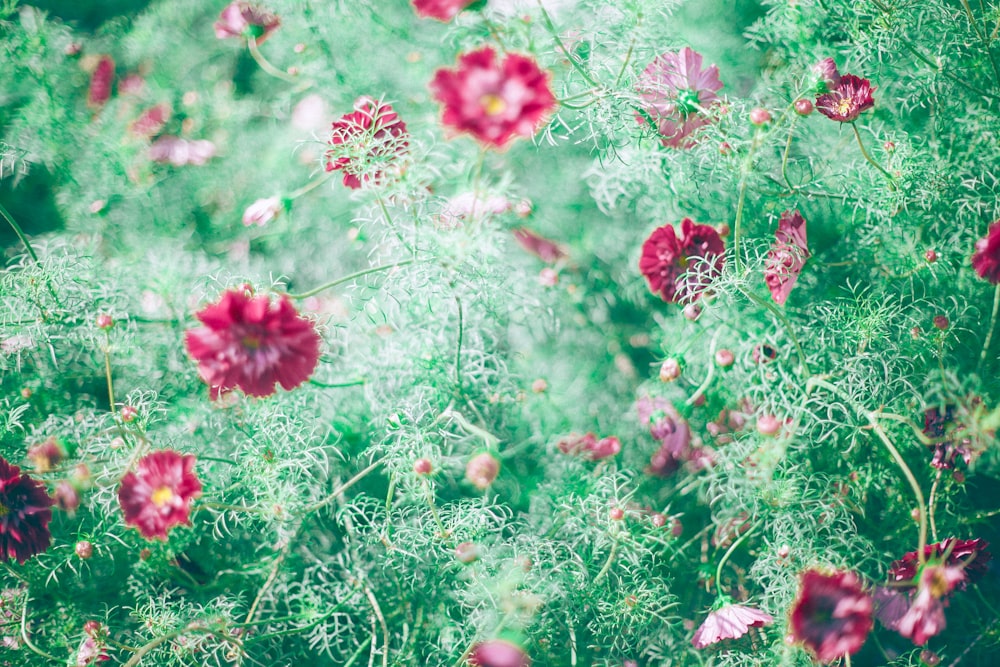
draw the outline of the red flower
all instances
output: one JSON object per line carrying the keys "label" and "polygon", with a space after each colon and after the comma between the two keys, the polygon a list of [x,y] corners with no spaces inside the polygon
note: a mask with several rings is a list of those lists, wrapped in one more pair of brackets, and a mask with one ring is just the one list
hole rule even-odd
{"label": "red flower", "polygon": [[531,661],[525,652],[518,645],[502,640],[490,640],[475,645],[470,652],[467,664],[471,667],[530,667]]}
{"label": "red flower", "polygon": [[702,649],[725,639],[736,639],[744,635],[753,627],[761,627],[774,621],[772,616],[756,608],[737,604],[727,604],[711,612],[693,636],[692,643],[695,648]]}
{"label": "red flower", "polygon": [[1000,219],[991,224],[985,237],[977,241],[975,245],[975,251],[971,259],[973,267],[979,277],[995,285],[1000,283]]}
{"label": "red flower", "polygon": [[860,580],[852,571],[836,572],[828,575],[816,570],[808,570],[801,574],[799,592],[791,613],[790,626],[792,636],[812,651],[820,662],[831,662],[847,654],[856,653],[864,643],[872,626],[872,598],[862,590]]}
{"label": "red flower", "polygon": [[817,90],[821,93],[828,92],[840,82],[841,76],[833,58],[825,58],[817,63],[812,67],[812,71],[817,79]]}
{"label": "red flower", "polygon": [[146,539],[158,538],[166,541],[168,530],[177,525],[191,525],[189,517],[192,500],[201,494],[202,486],[194,472],[195,459],[194,455],[183,455],[171,450],[162,450],[145,455],[137,464],[135,471],[127,473],[122,479],[118,494],[119,502],[124,513],[126,525],[137,527]]}
{"label": "red flower", "polygon": [[796,282],[806,260],[811,255],[807,249],[806,222],[797,210],[787,210],[781,215],[775,237],[775,241],[768,253],[765,275],[765,281],[775,302],[780,305],[784,304]]}
{"label": "red flower", "polygon": [[560,451],[565,454],[576,455],[581,455],[593,461],[599,460],[613,456],[619,453],[621,449],[620,440],[614,436],[605,437],[599,440],[593,433],[589,432],[585,436],[572,435],[559,441],[557,445]]}
{"label": "red flower", "polygon": [[418,16],[422,18],[430,18],[445,22],[451,21],[456,16],[464,9],[475,2],[475,0],[411,0],[413,6]]}
{"label": "red flower", "polygon": [[[724,264],[724,244],[717,231],[709,225],[696,224],[690,218],[684,218],[681,223],[681,232],[679,238],[670,224],[657,228],[643,244],[639,267],[654,293],[660,294],[664,301],[673,303],[683,300],[693,301],[700,297],[699,288],[703,288],[713,279],[719,275]],[[696,257],[702,260],[689,267],[690,259]]]}
{"label": "red flower", "polygon": [[947,603],[946,597],[958,583],[964,582],[965,576],[961,568],[929,564],[922,569],[916,595],[909,609],[896,625],[896,630],[903,636],[911,639],[916,645],[921,645],[944,629],[946,622],[943,608]]}
{"label": "red flower", "polygon": [[115,61],[109,56],[106,55],[101,57],[91,77],[88,93],[88,98],[87,102],[88,106],[95,108],[100,108],[110,99],[112,83],[114,78],[115,70]]}
{"label": "red flower", "polygon": [[216,37],[220,39],[245,37],[254,39],[258,45],[264,42],[280,25],[280,21],[277,16],[266,10],[243,0],[234,0],[222,10],[218,20],[214,24]]}
{"label": "red flower", "polygon": [[864,111],[874,106],[874,101],[872,95],[873,90],[869,80],[850,74],[843,74],[835,84],[831,86],[829,92],[818,96],[816,100],[816,108],[824,115],[831,119],[842,123],[854,121]]}
{"label": "red flower", "polygon": [[22,564],[29,558],[47,550],[51,537],[48,525],[52,517],[51,507],[54,503],[42,483],[21,472],[19,467],[12,465],[0,456],[0,561],[7,562],[12,557]]}
{"label": "red flower", "polygon": [[379,184],[385,168],[395,161],[397,157],[407,152],[408,146],[406,125],[397,115],[390,105],[362,96],[355,101],[354,112],[346,114],[333,123],[331,139],[328,143],[334,147],[326,152],[326,171],[343,170],[343,184],[353,189],[359,189],[363,182],[373,181]]}
{"label": "red flower", "polygon": [[151,138],[158,134],[164,127],[171,115],[171,110],[169,105],[165,104],[158,104],[143,112],[137,119],[130,124],[129,131],[134,136],[147,139]]}
{"label": "red flower", "polygon": [[307,380],[318,363],[320,340],[312,322],[300,316],[288,298],[283,295],[275,304],[266,296],[252,296],[247,290],[235,289],[224,293],[218,303],[209,305],[195,315],[206,326],[186,332],[186,343],[189,353],[199,364],[199,375],[210,385],[212,398],[238,387],[248,395],[262,397],[274,394],[276,382],[289,391]]}
{"label": "red flower", "polygon": [[511,230],[515,239],[520,246],[528,252],[534,255],[543,261],[549,263],[555,263],[566,258],[567,256],[566,250],[559,244],[541,236],[526,227],[522,227]]}
{"label": "red flower", "polygon": [[641,74],[637,88],[643,103],[643,108],[635,117],[640,124],[648,121],[655,125],[665,147],[687,148],[694,144],[691,137],[696,130],[710,123],[711,119],[705,115],[705,111],[720,100],[716,93],[724,86],[719,78],[719,70],[714,64],[702,70],[702,55],[685,46],[677,53],[665,53],[657,57]]}
{"label": "red flower", "polygon": [[555,99],[549,87],[548,77],[529,56],[507,53],[499,63],[492,48],[485,47],[459,56],[456,69],[438,69],[430,85],[434,98],[444,105],[442,122],[457,132],[467,132],[487,147],[502,149],[516,136],[531,138],[540,127],[548,113],[555,107]]}
{"label": "red flower", "polygon": [[[969,581],[975,581],[985,574],[992,555],[984,549],[990,545],[981,539],[963,540],[948,538],[941,542],[925,546],[924,550],[925,560],[939,560],[951,549],[945,564],[952,567],[962,566]],[[893,562],[890,567],[890,577],[896,582],[911,582],[916,578],[919,566],[917,551],[907,552],[900,560]],[[962,582],[963,589],[966,584]]]}

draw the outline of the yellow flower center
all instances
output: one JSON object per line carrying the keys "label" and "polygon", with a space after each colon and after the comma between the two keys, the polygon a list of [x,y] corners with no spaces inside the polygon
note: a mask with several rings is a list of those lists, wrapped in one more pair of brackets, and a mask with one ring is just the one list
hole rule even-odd
{"label": "yellow flower center", "polygon": [[487,115],[494,116],[501,114],[506,110],[507,106],[506,103],[500,96],[493,94],[485,94],[480,99],[480,104]]}
{"label": "yellow flower center", "polygon": [[256,350],[261,346],[261,341],[259,337],[251,335],[248,335],[243,337],[241,341],[243,346],[247,349]]}
{"label": "yellow flower center", "polygon": [[6,516],[9,512],[9,510],[6,506],[1,503],[0,504],[0,517]]}
{"label": "yellow flower center", "polygon": [[173,499],[174,495],[173,491],[165,485],[154,490],[151,496],[151,500],[156,507],[162,507]]}
{"label": "yellow flower center", "polygon": [[848,97],[839,101],[837,105],[837,110],[839,115],[847,116],[851,112],[852,106],[851,100]]}

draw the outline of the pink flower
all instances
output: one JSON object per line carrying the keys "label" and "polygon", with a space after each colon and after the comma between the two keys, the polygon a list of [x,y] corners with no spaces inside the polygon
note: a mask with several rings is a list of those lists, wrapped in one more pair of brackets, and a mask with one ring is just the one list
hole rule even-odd
{"label": "pink flower", "polygon": [[[969,581],[976,581],[985,574],[992,556],[986,549],[990,545],[981,539],[963,540],[948,538],[941,542],[925,546],[924,551],[925,561],[942,559],[946,552],[950,553],[944,564],[955,567],[962,566]],[[890,567],[890,577],[896,582],[911,582],[916,579],[919,563],[917,551],[907,552],[900,560],[893,562]],[[966,582],[961,582],[963,589]]]}
{"label": "pink flower", "polygon": [[904,616],[900,618],[895,629],[903,636],[909,638],[917,645],[922,645],[946,627],[944,607],[947,603],[946,596],[954,589],[957,584],[965,581],[965,575],[960,567],[927,564],[921,571],[917,592],[909,609]]}
{"label": "pink flower", "polygon": [[438,221],[439,225],[445,229],[456,229],[469,220],[480,222],[490,215],[498,215],[512,211],[513,203],[504,196],[496,195],[478,195],[473,192],[466,192],[457,195],[448,200],[442,209]]}
{"label": "pink flower", "polygon": [[189,517],[191,501],[201,495],[202,486],[194,471],[195,459],[194,455],[183,455],[171,450],[161,450],[146,455],[136,464],[134,472],[129,472],[122,478],[118,496],[124,515],[126,525],[137,527],[146,539],[158,538],[166,541],[168,530],[177,525],[191,525]]}
{"label": "pink flower", "polygon": [[233,38],[253,38],[259,46],[280,26],[280,19],[270,12],[244,0],[235,0],[224,8],[214,26],[216,37],[220,39]]}
{"label": "pink flower", "polygon": [[408,150],[408,136],[406,126],[390,105],[362,96],[355,101],[354,111],[333,122],[331,138],[328,143],[333,147],[326,152],[326,171],[343,170],[343,184],[353,189],[361,188],[363,182],[373,181],[380,185],[383,172]]}
{"label": "pink flower", "polygon": [[1000,220],[994,222],[989,226],[986,236],[978,240],[975,245],[975,251],[971,259],[974,270],[979,277],[995,285],[1000,283]]}
{"label": "pink flower", "polygon": [[564,248],[559,244],[541,236],[526,227],[521,227],[512,230],[515,239],[522,248],[547,263],[555,263],[566,258],[567,254]]}
{"label": "pink flower", "polygon": [[186,343],[189,354],[199,363],[199,375],[210,385],[212,398],[236,388],[251,396],[264,397],[274,393],[276,382],[288,391],[304,383],[315,369],[319,359],[320,339],[312,322],[300,316],[288,298],[282,295],[276,303],[266,296],[253,296],[244,289],[231,289],[224,293],[218,303],[212,304],[195,314],[205,326],[186,332]]}
{"label": "pink flower", "polygon": [[619,453],[621,449],[620,440],[614,436],[605,437],[599,440],[593,433],[589,432],[582,437],[574,434],[559,441],[557,445],[561,452],[565,454],[584,456],[590,460],[595,461],[610,457]]}
{"label": "pink flower", "polygon": [[100,108],[111,98],[111,90],[115,72],[115,61],[109,56],[105,55],[100,58],[95,69],[92,73],[88,93],[87,105],[93,108]]}
{"label": "pink flower", "polygon": [[536,133],[557,103],[549,87],[549,76],[529,57],[513,53],[507,54],[499,62],[492,48],[484,47],[478,50],[460,55],[455,69],[440,68],[430,85],[434,98],[443,104],[442,123],[458,133],[468,133],[488,148],[502,149],[516,136],[530,138]]}
{"label": "pink flower", "polygon": [[837,85],[841,81],[841,76],[833,58],[825,58],[817,63],[812,67],[812,71],[817,79],[817,90],[822,93],[827,92]]}
{"label": "pink flower", "polygon": [[268,198],[258,199],[245,210],[242,217],[243,224],[248,227],[253,225],[262,226],[278,217],[285,209],[284,204],[279,197],[270,197]]}
{"label": "pink flower", "polygon": [[470,652],[467,664],[471,667],[530,667],[531,661],[523,649],[512,643],[501,640],[490,640],[475,645]]}
{"label": "pink flower", "polygon": [[668,52],[659,56],[641,73],[637,87],[643,104],[642,111],[637,114],[636,119],[641,124],[647,121],[655,125],[664,146],[676,148],[687,148],[693,145],[692,135],[701,127],[710,124],[711,119],[704,114],[711,106],[720,101],[716,93],[724,86],[719,78],[719,70],[714,64],[702,70],[702,55],[685,46],[678,53]]}
{"label": "pink flower", "polygon": [[499,473],[500,467],[500,462],[488,452],[484,452],[475,456],[468,461],[466,469],[466,479],[476,487],[481,490],[487,489],[493,482]]}
{"label": "pink flower", "polygon": [[756,608],[737,604],[728,604],[712,611],[694,634],[692,641],[693,646],[698,649],[702,649],[726,639],[736,639],[744,635],[753,627],[761,627],[774,621],[772,616]]}
{"label": "pink flower", "polygon": [[876,586],[873,595],[873,603],[874,615],[885,628],[892,630],[898,630],[899,622],[909,609],[909,594],[900,590],[882,586]]}
{"label": "pink flower", "polygon": [[129,125],[129,132],[134,136],[146,139],[150,139],[161,131],[171,116],[171,110],[169,105],[165,104],[158,104],[143,112],[138,118]]}
{"label": "pink flower", "polygon": [[831,119],[842,123],[855,121],[862,112],[874,106],[874,101],[872,95],[873,90],[869,80],[850,74],[843,74],[827,93],[818,96],[816,100],[816,108],[824,115]]}
{"label": "pink flower", "polygon": [[463,10],[476,0],[410,0],[418,16],[422,18],[430,18],[445,22],[449,22]]}
{"label": "pink flower", "polygon": [[807,570],[800,576],[800,589],[791,611],[790,627],[793,638],[811,650],[820,662],[831,662],[847,654],[856,653],[864,643],[872,626],[872,598],[863,591],[859,578],[852,572],[847,571],[825,574],[816,570]]}
{"label": "pink flower", "polygon": [[51,507],[54,503],[42,483],[21,472],[19,467],[12,465],[0,456],[0,562],[7,563],[12,557],[22,564],[32,557],[47,550],[51,540],[51,536],[48,525],[52,517]]}
{"label": "pink flower", "polygon": [[781,215],[775,237],[775,241],[768,253],[765,271],[765,281],[775,302],[780,305],[784,304],[810,254],[807,248],[806,229],[806,222],[797,210],[787,210]]}
{"label": "pink flower", "polygon": [[691,459],[695,453],[691,446],[691,432],[689,427],[669,401],[661,398],[644,397],[639,399],[636,406],[640,423],[648,427],[651,435],[660,442],[660,448],[653,455],[647,472],[657,476],[665,476],[677,471],[681,464]]}
{"label": "pink flower", "polygon": [[[673,303],[683,300],[693,301],[700,297],[700,290],[721,273],[724,262],[724,244],[717,231],[709,225],[697,224],[687,217],[681,221],[681,231],[679,237],[671,224],[657,228],[643,244],[639,267],[653,292],[659,294],[665,301]],[[691,264],[691,258],[699,258],[698,263]]]}
{"label": "pink flower", "polygon": [[210,140],[195,140],[191,141],[172,135],[163,135],[156,139],[150,146],[148,153],[151,160],[161,163],[169,163],[175,166],[194,165],[200,166],[205,164],[209,159],[215,155],[216,147]]}
{"label": "pink flower", "polygon": [[62,447],[54,436],[51,436],[44,441],[30,447],[27,453],[27,457],[33,464],[36,472],[41,473],[49,472],[64,458],[65,454]]}

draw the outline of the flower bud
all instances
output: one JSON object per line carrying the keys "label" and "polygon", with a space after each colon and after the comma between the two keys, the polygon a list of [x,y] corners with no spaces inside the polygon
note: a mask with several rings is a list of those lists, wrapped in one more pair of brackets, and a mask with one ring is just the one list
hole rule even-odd
{"label": "flower bud", "polygon": [[259,199],[246,208],[242,216],[242,221],[245,226],[263,226],[275,219],[284,211],[284,205],[279,197],[273,196],[272,197]]}
{"label": "flower bud", "polygon": [[766,436],[772,436],[778,433],[781,428],[781,422],[773,415],[762,415],[757,419],[756,428],[759,433]]}
{"label": "flower bud", "polygon": [[102,330],[108,330],[114,326],[114,322],[110,315],[102,313],[98,315],[95,321],[95,325]]}
{"label": "flower bud", "polygon": [[751,123],[756,126],[761,126],[770,122],[772,119],[770,112],[764,108],[758,107],[750,110],[749,118]]}
{"label": "flower bud", "polygon": [[89,560],[93,555],[93,546],[91,542],[85,540],[81,540],[75,544],[75,554],[82,560]]}
{"label": "flower bud", "polygon": [[685,306],[683,310],[683,316],[690,321],[696,321],[700,317],[702,310],[700,305],[692,303]]}
{"label": "flower bud", "polygon": [[547,287],[554,287],[558,282],[558,272],[552,268],[546,267],[541,270],[539,274],[538,280],[541,285]]}
{"label": "flower bud", "polygon": [[502,640],[491,640],[475,644],[469,655],[467,664],[471,667],[529,667],[531,663],[530,659],[524,651],[515,644]]}
{"label": "flower bud", "polygon": [[481,490],[487,489],[493,482],[499,473],[500,465],[499,461],[488,452],[484,452],[470,459],[466,468],[466,479],[476,487]]}
{"label": "flower bud", "polygon": [[615,521],[619,521],[623,519],[625,515],[624,510],[618,507],[613,507],[609,512],[609,518]]}
{"label": "flower bud", "polygon": [[426,458],[419,458],[414,462],[413,467],[414,472],[419,475],[428,475],[432,472],[433,468],[431,461]]}
{"label": "flower bud", "polygon": [[929,263],[933,263],[937,261],[938,255],[935,250],[929,248],[924,254],[924,259]]}
{"label": "flower bud", "polygon": [[727,349],[716,351],[715,359],[715,363],[722,368],[729,368],[734,362],[735,358],[733,352]]}
{"label": "flower bud", "polygon": [[659,528],[665,526],[666,522],[666,517],[662,514],[658,513],[654,513],[650,519],[653,526]]}
{"label": "flower bud", "polygon": [[455,556],[458,561],[464,564],[469,564],[478,560],[479,560],[481,554],[478,546],[471,542],[462,542],[457,545],[455,549]]}
{"label": "flower bud", "polygon": [[946,330],[949,326],[950,323],[947,317],[942,315],[938,315],[933,318],[933,324],[937,329],[942,330]]}
{"label": "flower bud", "polygon": [[664,383],[672,382],[679,378],[681,374],[681,366],[677,359],[673,358],[667,358],[662,364],[659,371],[659,379]]}
{"label": "flower bud", "polygon": [[136,419],[138,415],[138,410],[134,406],[128,405],[124,405],[121,409],[120,413],[123,422],[130,423]]}
{"label": "flower bud", "polygon": [[534,380],[531,386],[532,391],[535,393],[544,393],[548,388],[548,383],[543,378],[539,378]]}
{"label": "flower bud", "polygon": [[83,629],[84,633],[90,636],[95,636],[96,634],[101,632],[102,628],[101,624],[97,621],[93,620],[89,620],[84,624]]}
{"label": "flower bud", "polygon": [[797,114],[804,116],[807,116],[811,114],[814,108],[811,100],[803,98],[798,100],[794,103],[794,107]]}

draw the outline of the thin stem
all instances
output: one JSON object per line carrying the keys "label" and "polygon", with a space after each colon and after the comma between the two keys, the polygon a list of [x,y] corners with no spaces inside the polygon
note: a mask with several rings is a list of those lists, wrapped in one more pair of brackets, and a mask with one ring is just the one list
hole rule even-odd
{"label": "thin stem", "polygon": [[322,508],[332,503],[339,496],[352,486],[369,474],[384,463],[384,459],[379,459],[354,476],[335,490],[325,499],[301,511],[299,516],[307,514]]}
{"label": "thin stem", "polygon": [[755,132],[751,145],[741,167],[741,180],[733,231],[734,264],[738,272],[742,266],[742,259],[740,251],[741,230],[750,173],[752,168],[752,163],[753,155],[756,149],[760,132],[759,127]]}
{"label": "thin stem", "polygon": [[794,129],[798,119],[797,116],[793,116],[790,124],[789,131],[785,147],[781,164],[781,172],[783,180],[788,187],[789,191],[793,192],[797,189],[791,184],[787,174],[787,165],[794,134]]}
{"label": "thin stem", "polygon": [[998,316],[998,312],[1000,312],[1000,283],[998,283],[995,290],[992,312],[986,336],[980,357],[980,365],[985,362],[989,350],[996,325]]}
{"label": "thin stem", "polygon": [[542,14],[543,23],[575,70],[592,86],[599,87],[599,85],[584,69],[574,56],[563,43],[556,30],[550,16],[544,6],[542,0],[536,0]]}
{"label": "thin stem", "polygon": [[301,187],[289,194],[287,198],[293,200],[298,198],[318,187],[330,179],[334,172],[328,171]]}
{"label": "thin stem", "polygon": [[288,552],[288,546],[286,546],[275,560],[270,573],[264,584],[253,601],[244,622],[246,624],[252,623],[258,607],[264,596],[276,579],[278,574],[279,569]]}
{"label": "thin stem", "polygon": [[423,484],[426,497],[430,511],[437,526],[441,537],[445,539],[449,537],[449,533],[445,528],[441,520],[435,504],[432,492],[428,480],[424,479]]}
{"label": "thin stem", "polygon": [[787,318],[777,307],[748,290],[739,287],[739,291],[756,304],[770,311],[780,322],[794,345],[805,375],[809,376],[812,374],[804,352],[791,324]]}
{"label": "thin stem", "polygon": [[371,604],[376,617],[378,620],[383,633],[384,639],[382,658],[382,663],[383,667],[387,667],[388,661],[389,647],[390,637],[387,623],[376,598],[369,588],[365,586],[364,591]]}
{"label": "thin stem", "polygon": [[845,652],[844,657],[844,667],[851,667],[851,661],[850,654]]}
{"label": "thin stem", "polygon": [[288,297],[296,300],[303,299],[310,297],[342,284],[350,282],[356,279],[370,274],[377,273],[412,264],[416,262],[413,258],[386,265],[382,265],[359,271],[322,285],[306,292],[295,294],[287,294]]}
{"label": "thin stem", "polygon": [[110,355],[110,336],[107,330],[104,331],[105,343],[104,349],[105,371],[109,404],[109,408],[112,414],[116,414],[115,406],[116,406],[113,384],[112,369]]}
{"label": "thin stem", "polygon": [[887,178],[891,190],[897,190],[897,185],[893,176],[880,165],[876,162],[875,162],[866,149],[864,145],[858,129],[855,122],[851,121],[851,125],[857,140],[860,149],[866,161],[873,166]]}
{"label": "thin stem", "polygon": [[692,406],[705,392],[713,379],[716,365],[714,361],[718,337],[722,330],[722,326],[716,330],[712,339],[708,356],[709,360],[709,368],[706,378],[693,394],[684,402],[688,406]]}
{"label": "thin stem", "polygon": [[39,262],[38,258],[22,229],[5,208],[0,203],[0,214],[7,222],[11,227],[20,241],[25,246],[26,250],[34,263],[38,264]]}
{"label": "thin stem", "polygon": [[249,36],[247,42],[249,51],[252,57],[262,70],[272,76],[288,82],[297,82],[296,78],[277,68],[266,59],[260,51],[255,37]]}
{"label": "thin stem", "polygon": [[633,36],[630,43],[626,56],[618,73],[615,79],[614,86],[617,87],[621,80],[631,59],[635,44],[635,37]]}
{"label": "thin stem", "polygon": [[722,569],[736,548],[752,534],[762,523],[758,522],[752,526],[741,536],[732,543],[719,562],[716,571],[716,588],[718,595],[723,595],[721,584]]}
{"label": "thin stem", "polygon": [[939,542],[937,534],[935,519],[936,492],[942,475],[941,470],[938,470],[931,488],[929,498],[929,518],[932,538],[935,542]]}
{"label": "thin stem", "polygon": [[618,552],[619,542],[616,536],[606,560],[602,568],[596,576],[593,583],[596,584],[600,582],[608,573]]}
{"label": "thin stem", "polygon": [[322,388],[342,388],[356,386],[364,386],[367,382],[367,378],[360,378],[355,380],[338,383],[325,383],[311,379],[309,380],[309,384]]}
{"label": "thin stem", "polygon": [[24,604],[22,609],[21,624],[21,636],[26,646],[35,653],[50,660],[57,661],[61,660],[43,651],[33,644],[28,636],[27,629],[28,606],[30,599],[30,595],[26,590]]}
{"label": "thin stem", "polygon": [[461,369],[461,356],[463,343],[464,329],[464,317],[462,303],[460,297],[455,294],[454,298],[457,305],[458,313],[458,331],[454,364],[456,388],[457,394],[461,395],[463,387]]}

